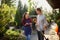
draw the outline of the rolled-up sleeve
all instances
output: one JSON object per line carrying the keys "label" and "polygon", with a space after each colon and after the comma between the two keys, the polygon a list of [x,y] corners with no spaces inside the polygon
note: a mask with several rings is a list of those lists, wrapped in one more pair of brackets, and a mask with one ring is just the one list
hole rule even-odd
{"label": "rolled-up sleeve", "polygon": [[30,23],[32,23],[32,19],[30,17]]}
{"label": "rolled-up sleeve", "polygon": [[40,24],[39,20],[40,22],[39,16],[38,14],[37,18],[37,22],[38,26]]}

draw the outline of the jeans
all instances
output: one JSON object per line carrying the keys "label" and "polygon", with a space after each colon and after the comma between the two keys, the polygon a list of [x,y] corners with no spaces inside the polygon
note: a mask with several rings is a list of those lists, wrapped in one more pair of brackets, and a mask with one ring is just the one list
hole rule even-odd
{"label": "jeans", "polygon": [[31,38],[31,35],[27,35],[29,36],[26,36],[26,40],[31,40],[30,36]]}

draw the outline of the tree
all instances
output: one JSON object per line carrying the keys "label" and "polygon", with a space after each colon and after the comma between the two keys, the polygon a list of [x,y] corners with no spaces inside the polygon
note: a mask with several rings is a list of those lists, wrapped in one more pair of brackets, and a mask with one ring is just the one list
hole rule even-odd
{"label": "tree", "polygon": [[34,8],[32,8],[30,12],[30,15],[37,15]]}
{"label": "tree", "polygon": [[19,27],[21,19],[22,12],[21,14],[22,9],[22,5],[20,0],[19,0],[17,9],[15,17],[15,21],[16,21]]}
{"label": "tree", "polygon": [[28,11],[28,8],[26,4],[25,4],[23,8],[23,12],[22,15],[23,13]]}
{"label": "tree", "polygon": [[[14,0],[1,0],[1,7],[3,4],[7,4],[5,5],[9,6],[10,10],[9,8],[10,12],[10,19],[15,19],[13,18],[16,12],[16,10],[13,3],[16,1]],[[7,10],[7,9],[6,8],[6,10]]]}
{"label": "tree", "polygon": [[29,4],[28,8],[28,12],[30,12],[31,11],[33,7],[32,8],[33,3],[32,0],[28,0],[28,4]]}
{"label": "tree", "polygon": [[25,5],[23,6],[20,0],[19,0],[17,10],[15,17],[15,21],[17,22],[18,26],[23,26],[21,24],[21,20],[24,13],[25,12],[27,11],[27,6]]}

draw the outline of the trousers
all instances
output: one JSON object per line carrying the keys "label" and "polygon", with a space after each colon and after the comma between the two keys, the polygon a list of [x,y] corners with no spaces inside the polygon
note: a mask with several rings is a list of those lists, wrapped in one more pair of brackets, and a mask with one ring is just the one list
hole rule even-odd
{"label": "trousers", "polygon": [[38,36],[38,40],[44,40],[44,36],[40,33],[43,32],[42,33],[44,34],[44,31],[43,31],[40,32],[40,31],[37,31]]}

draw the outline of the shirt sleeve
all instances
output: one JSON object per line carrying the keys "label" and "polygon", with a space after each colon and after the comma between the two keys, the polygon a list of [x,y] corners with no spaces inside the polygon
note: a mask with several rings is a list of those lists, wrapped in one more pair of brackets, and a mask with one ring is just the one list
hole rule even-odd
{"label": "shirt sleeve", "polygon": [[40,22],[39,16],[38,14],[37,18],[37,22],[38,26],[40,24],[39,20]]}
{"label": "shirt sleeve", "polygon": [[44,17],[44,26],[47,26],[48,24],[48,23],[45,16]]}
{"label": "shirt sleeve", "polygon": [[32,23],[32,19],[30,17],[30,23]]}
{"label": "shirt sleeve", "polygon": [[[38,15],[37,17],[37,21],[38,21]],[[35,23],[37,24],[38,22]]]}
{"label": "shirt sleeve", "polygon": [[22,20],[22,24],[24,27],[25,23],[24,19],[22,19]]}

